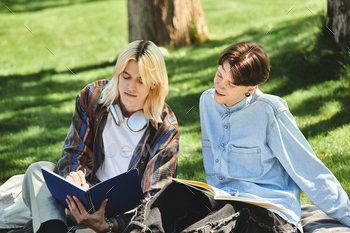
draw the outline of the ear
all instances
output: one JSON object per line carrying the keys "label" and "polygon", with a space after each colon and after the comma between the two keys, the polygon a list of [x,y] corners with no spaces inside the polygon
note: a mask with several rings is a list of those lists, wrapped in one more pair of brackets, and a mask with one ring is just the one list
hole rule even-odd
{"label": "ear", "polygon": [[150,88],[152,90],[154,90],[157,86],[157,84],[152,84]]}
{"label": "ear", "polygon": [[254,85],[256,86],[249,86],[248,88],[248,92],[253,93],[258,87],[258,85]]}

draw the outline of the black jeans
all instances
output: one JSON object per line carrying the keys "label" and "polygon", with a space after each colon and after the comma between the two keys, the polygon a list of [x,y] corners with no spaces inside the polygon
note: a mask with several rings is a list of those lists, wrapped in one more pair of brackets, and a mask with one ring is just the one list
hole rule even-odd
{"label": "black jeans", "polygon": [[124,232],[129,232],[136,226],[140,228],[145,232],[150,233],[203,233],[207,232],[234,233],[258,233],[273,232],[294,233],[299,232],[296,226],[293,225],[267,209],[244,203],[233,201],[216,201],[199,191],[182,184],[172,182],[166,186],[156,195],[139,206],[134,217]]}

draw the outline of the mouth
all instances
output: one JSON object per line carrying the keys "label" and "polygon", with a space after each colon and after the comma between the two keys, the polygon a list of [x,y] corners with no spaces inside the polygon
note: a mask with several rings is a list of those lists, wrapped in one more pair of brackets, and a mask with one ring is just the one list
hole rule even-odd
{"label": "mouth", "polygon": [[215,95],[222,96],[226,96],[220,93],[216,90],[215,91]]}
{"label": "mouth", "polygon": [[130,93],[124,92],[125,95],[129,97],[138,97],[135,95]]}

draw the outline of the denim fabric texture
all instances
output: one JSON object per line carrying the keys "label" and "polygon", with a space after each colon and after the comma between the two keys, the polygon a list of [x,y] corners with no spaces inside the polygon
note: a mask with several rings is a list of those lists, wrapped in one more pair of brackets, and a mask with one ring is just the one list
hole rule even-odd
{"label": "denim fabric texture", "polygon": [[308,196],[310,200],[327,214],[345,225],[350,226],[350,205],[348,196],[334,176],[316,156],[309,144],[299,129],[284,100],[276,96],[264,94],[258,89],[249,97],[245,97],[243,100],[231,107],[217,103],[214,99],[215,90],[209,89],[202,94],[200,100],[200,115],[202,135],[202,144],[203,160],[207,178],[207,183],[237,196],[255,198],[262,198],[284,206],[286,210],[282,211],[272,210],[291,223],[296,224],[301,232],[300,218],[301,213],[300,202],[300,189]]}
{"label": "denim fabric texture", "polygon": [[281,233],[294,233],[299,231],[296,226],[289,223],[278,215],[263,208],[239,202],[229,201],[217,201],[197,190],[180,183],[172,182],[166,186],[155,196],[138,207],[137,212],[124,233],[129,232],[136,226],[140,227],[145,233],[204,233],[208,232],[233,233]]}

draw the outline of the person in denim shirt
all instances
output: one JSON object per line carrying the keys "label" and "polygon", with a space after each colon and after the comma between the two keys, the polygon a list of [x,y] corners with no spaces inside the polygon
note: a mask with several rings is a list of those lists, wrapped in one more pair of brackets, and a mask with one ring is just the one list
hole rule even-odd
{"label": "person in denim shirt", "polygon": [[241,42],[225,49],[220,56],[218,69],[214,79],[214,88],[204,92],[200,99],[200,113],[202,136],[203,159],[208,183],[240,197],[262,198],[285,207],[286,211],[271,210],[289,222],[296,225],[301,230],[299,222],[301,213],[300,206],[300,189],[306,194],[310,200],[328,215],[338,220],[346,226],[350,226],[350,205],[348,196],[334,176],[316,156],[309,144],[299,129],[285,101],[279,97],[262,93],[257,87],[268,79],[269,71],[269,62],[266,54],[260,45],[249,42]]}
{"label": "person in denim shirt", "polygon": [[[301,211],[300,193],[302,189],[310,200],[326,213],[346,226],[350,227],[350,205],[348,196],[334,176],[316,156],[309,144],[299,129],[285,101],[279,97],[262,93],[257,87],[268,79],[270,69],[268,57],[263,48],[258,44],[246,41],[229,46],[221,53],[218,70],[214,78],[214,88],[205,91],[200,98],[200,119],[201,123],[203,160],[207,178],[207,183],[239,197],[264,199],[283,206],[285,210],[270,210],[239,202],[227,202],[208,200],[195,190],[190,190],[192,194],[180,184],[173,183],[164,188],[155,199],[139,208],[139,212],[130,224],[130,229],[146,232],[284,232],[304,232],[300,222]],[[161,218],[163,222],[151,220]]]}

